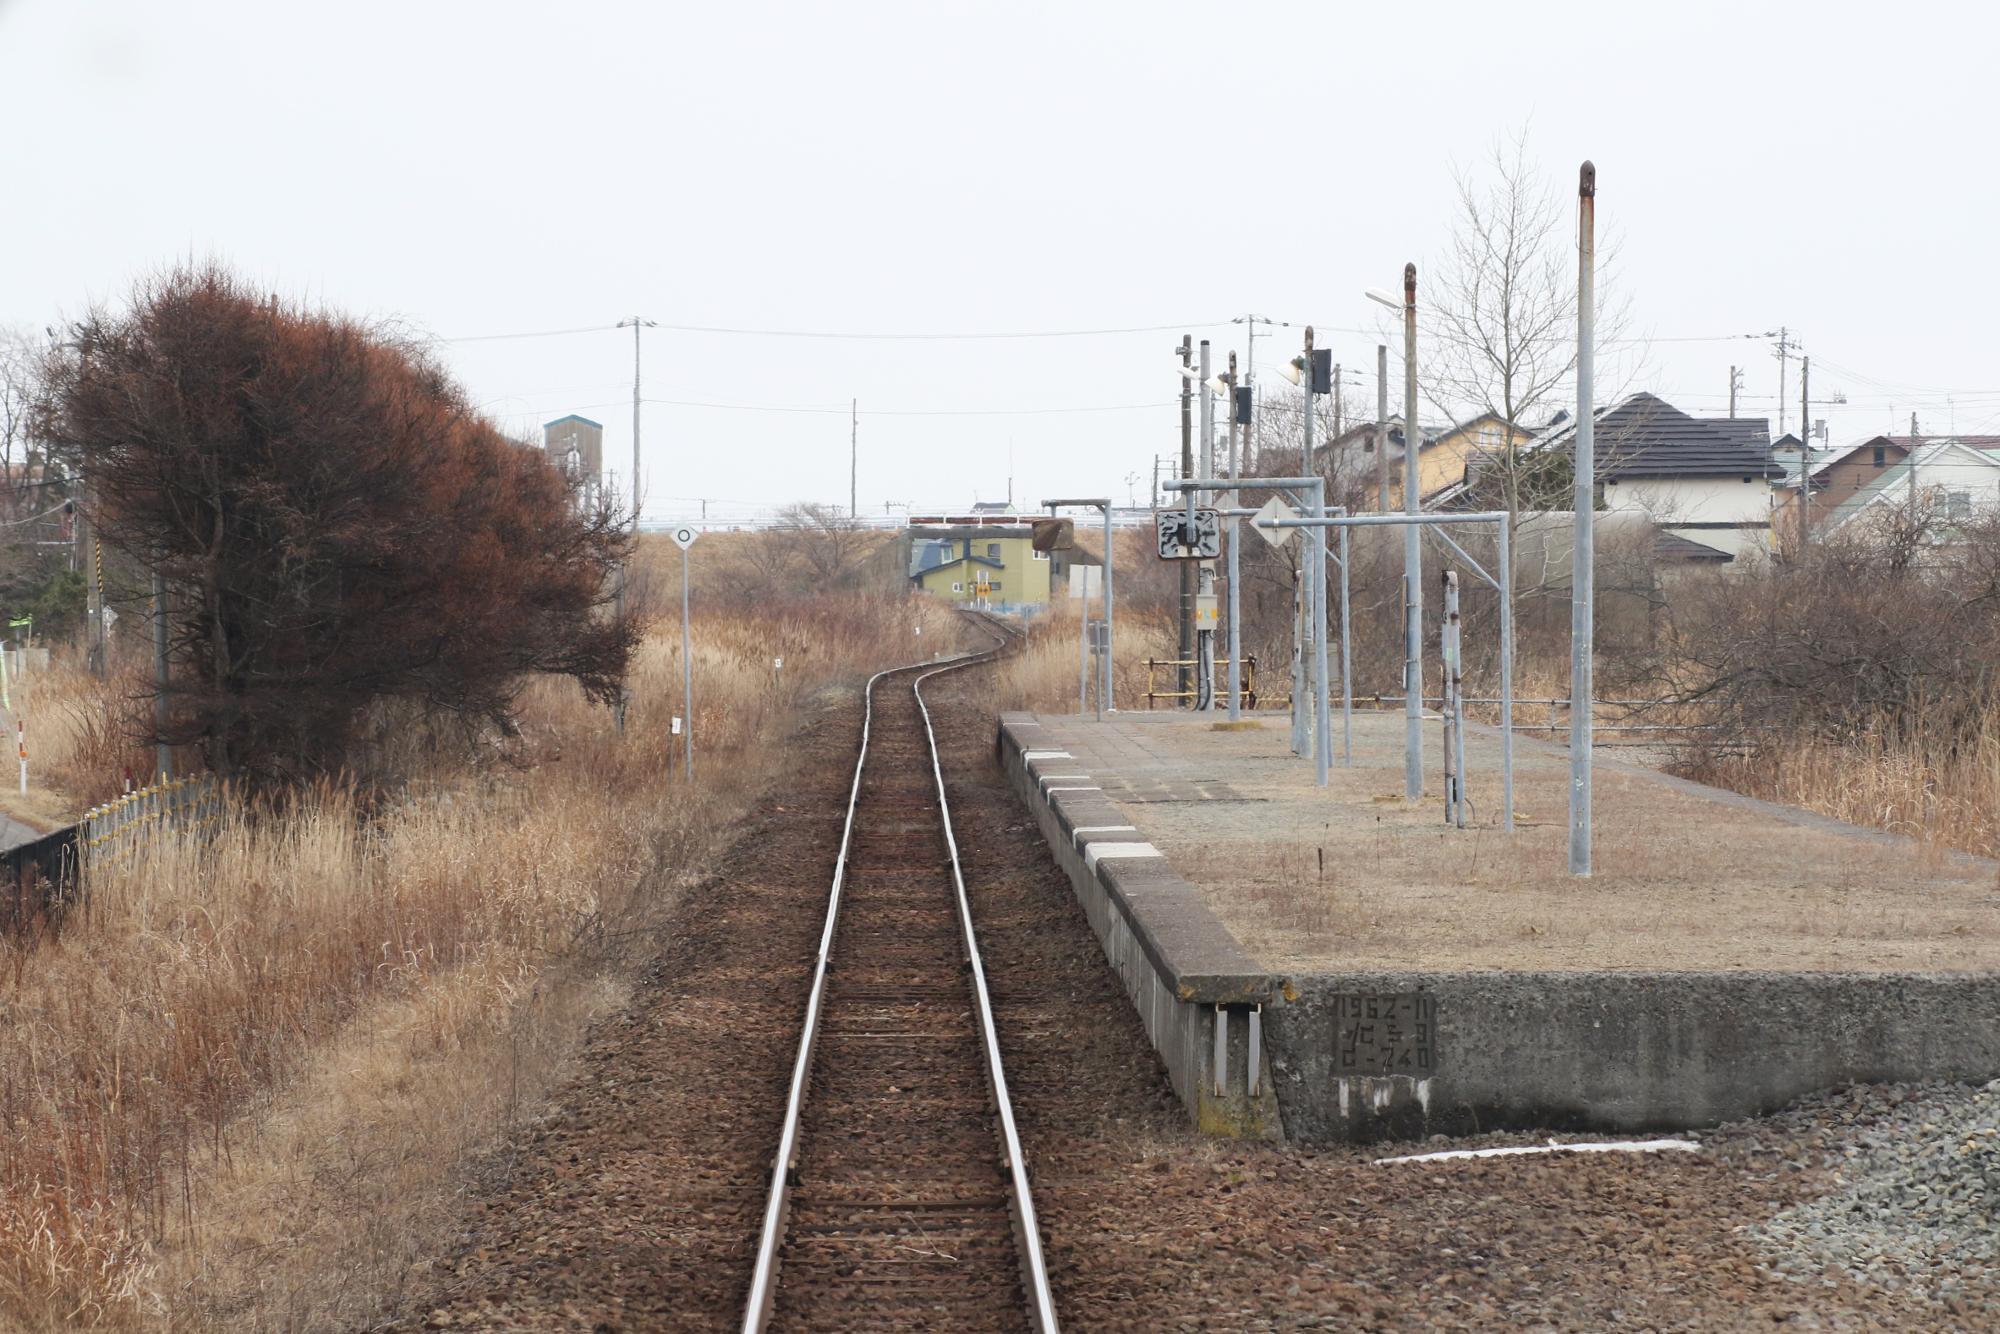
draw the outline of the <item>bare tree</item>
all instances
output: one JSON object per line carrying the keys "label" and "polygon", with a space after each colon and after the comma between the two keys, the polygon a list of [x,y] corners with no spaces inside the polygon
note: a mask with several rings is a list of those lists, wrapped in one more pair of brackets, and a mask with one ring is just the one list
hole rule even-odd
{"label": "bare tree", "polygon": [[819,586],[831,586],[849,577],[877,544],[876,536],[841,507],[815,502],[790,504],[779,511],[773,532],[779,549],[810,571]]}
{"label": "bare tree", "polygon": [[[1458,216],[1449,251],[1432,286],[1430,351],[1423,366],[1426,396],[1445,416],[1464,417],[1490,413],[1523,432],[1546,425],[1559,408],[1573,405],[1576,366],[1577,272],[1574,228],[1568,199],[1530,157],[1526,127],[1494,144],[1479,175],[1457,171]],[[1527,467],[1510,430],[1502,458],[1493,461],[1505,510],[1565,507],[1568,498],[1543,495],[1550,480],[1567,481],[1567,471]],[[1607,294],[1611,245],[1599,242],[1598,341],[1616,343],[1627,323],[1628,304]]]}
{"label": "bare tree", "polygon": [[29,412],[35,385],[35,367],[40,353],[29,339],[11,330],[0,330],[0,490],[5,492],[0,504],[5,506],[9,517],[17,518],[29,512],[26,507],[37,500],[33,452],[29,426]]}

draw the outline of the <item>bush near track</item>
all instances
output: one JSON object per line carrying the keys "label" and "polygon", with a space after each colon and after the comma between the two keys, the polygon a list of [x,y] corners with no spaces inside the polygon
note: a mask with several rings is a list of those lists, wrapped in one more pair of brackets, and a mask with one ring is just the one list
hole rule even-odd
{"label": "bush near track", "polygon": [[[955,644],[959,625],[942,606],[897,597],[791,596],[755,604],[715,595],[721,577],[696,583],[696,785],[680,779],[678,587],[638,653],[626,736],[569,681],[537,678],[524,691],[517,735],[424,731],[379,714],[373,735],[377,772],[401,775],[367,801],[335,782],[227,817],[211,842],[165,837],[134,864],[96,880],[88,906],[52,938],[0,942],[0,1325],[355,1326],[395,1306],[448,1224],[469,1163],[533,1110],[591,1018],[619,1003],[653,933],[672,929],[677,890],[699,876],[736,817],[787,768],[785,740],[805,714],[876,669]],[[117,746],[79,722],[54,763],[90,771]],[[105,687],[48,682],[46,691],[102,698]],[[664,557],[648,539],[641,562]]]}

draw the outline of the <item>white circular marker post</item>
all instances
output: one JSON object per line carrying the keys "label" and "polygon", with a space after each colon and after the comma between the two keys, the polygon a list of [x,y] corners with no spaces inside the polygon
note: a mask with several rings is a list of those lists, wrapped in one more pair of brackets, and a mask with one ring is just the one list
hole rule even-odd
{"label": "white circular marker post", "polygon": [[[699,534],[695,528],[684,524],[673,529],[672,538],[682,551],[682,617],[683,711],[686,723],[684,733],[684,777],[692,781],[693,725],[691,659],[691,635],[690,631],[688,553]],[[676,731],[680,731],[679,725],[680,720],[676,719]]]}

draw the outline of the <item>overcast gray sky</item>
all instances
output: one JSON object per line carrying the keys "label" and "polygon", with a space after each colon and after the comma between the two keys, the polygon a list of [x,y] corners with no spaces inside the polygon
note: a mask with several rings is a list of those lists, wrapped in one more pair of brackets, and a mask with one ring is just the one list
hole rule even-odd
{"label": "overcast gray sky", "polygon": [[[647,519],[807,499],[846,502],[849,398],[861,401],[861,504],[957,505],[1006,493],[1011,457],[1016,497],[1113,491],[1179,448],[1172,350],[1182,330],[1240,349],[1243,311],[1319,326],[1321,345],[1372,375],[1377,321],[1361,290],[1395,287],[1406,258],[1429,269],[1449,237],[1453,172],[1526,123],[1548,179],[1568,193],[1584,156],[1599,165],[1601,219],[1622,237],[1621,284],[1650,347],[1645,385],[1690,410],[1723,412],[1730,363],[1747,365],[1745,411],[1774,412],[1777,368],[1766,342],[1722,337],[1790,325],[1815,359],[1814,396],[1844,390],[1850,406],[1829,412],[1836,443],[1921,416],[1924,430],[2000,431],[2000,369],[1994,365],[1993,17],[1982,6],[1925,4],[1573,4],[781,3],[274,3],[270,0],[0,0],[0,87],[8,203],[0,213],[0,324],[35,329],[124,294],[137,275],[180,258],[218,258],[273,289],[454,338],[445,353],[477,400],[512,430],[575,410],[607,423],[607,456],[622,470],[630,453],[631,336],[608,327],[636,311],[662,324],[645,338]],[[671,331],[669,325],[877,334],[1013,332],[1171,326],[1151,333],[1000,340],[807,339]],[[1257,344],[1266,368],[1296,350],[1297,329]],[[596,327],[539,339],[491,336]]]}

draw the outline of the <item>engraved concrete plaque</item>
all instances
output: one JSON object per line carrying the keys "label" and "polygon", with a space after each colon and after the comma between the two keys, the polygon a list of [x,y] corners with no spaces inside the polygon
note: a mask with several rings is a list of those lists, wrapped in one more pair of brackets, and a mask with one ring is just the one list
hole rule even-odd
{"label": "engraved concrete plaque", "polygon": [[1438,1067],[1438,1041],[1435,997],[1424,993],[1385,994],[1345,994],[1334,997],[1335,1041],[1333,1072],[1336,1077],[1403,1075],[1427,1079]]}

